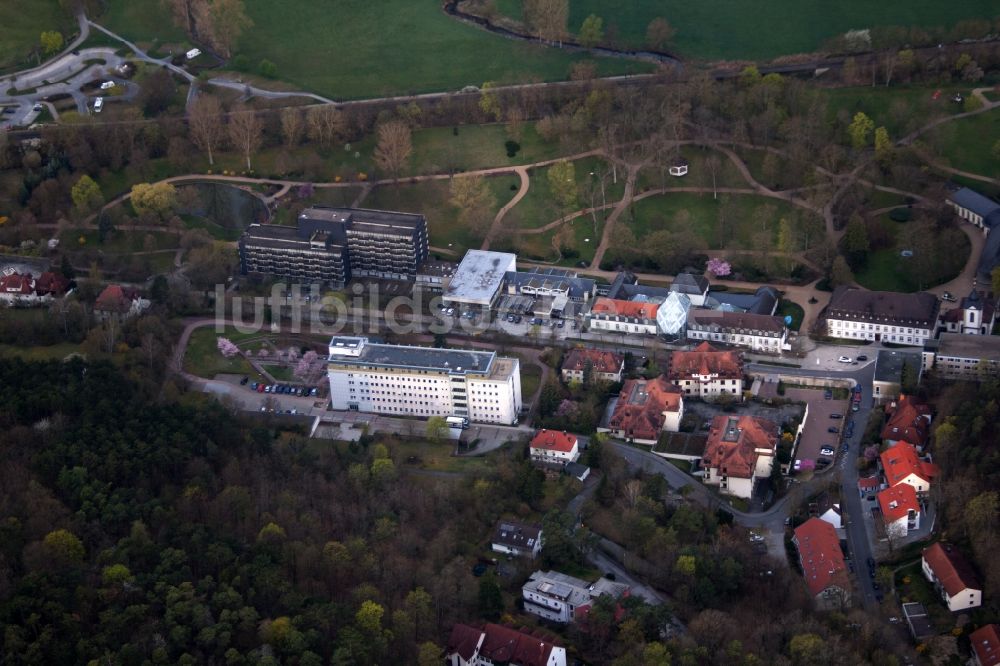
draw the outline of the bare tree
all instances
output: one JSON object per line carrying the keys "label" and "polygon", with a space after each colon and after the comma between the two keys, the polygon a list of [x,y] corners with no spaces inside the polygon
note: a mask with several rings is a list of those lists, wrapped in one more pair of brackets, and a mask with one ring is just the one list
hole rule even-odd
{"label": "bare tree", "polygon": [[253,26],[253,22],[246,14],[243,0],[198,0],[189,4],[191,14],[198,32],[198,36],[208,42],[225,57],[232,56],[234,47],[244,31]]}
{"label": "bare tree", "polygon": [[307,132],[309,139],[318,143],[328,148],[337,140],[343,137],[346,132],[346,120],[341,112],[332,105],[322,105],[309,108],[307,114]]}
{"label": "bare tree", "polygon": [[303,119],[303,115],[300,109],[293,107],[289,107],[282,110],[280,116],[282,137],[287,148],[294,148],[301,142],[305,129]]}
{"label": "bare tree", "polygon": [[247,170],[252,170],[251,158],[261,147],[263,140],[263,124],[254,111],[245,108],[231,114],[228,126],[229,137],[233,147],[244,154]]}
{"label": "bare tree", "polygon": [[207,153],[210,165],[214,165],[214,154],[219,147],[224,138],[224,129],[222,121],[222,108],[217,98],[200,93],[191,106],[188,116],[189,133],[191,141],[199,148]]}
{"label": "bare tree", "polygon": [[397,120],[392,120],[379,125],[377,131],[377,145],[374,152],[374,159],[376,164],[380,169],[396,178],[412,151],[411,129],[404,122]]}

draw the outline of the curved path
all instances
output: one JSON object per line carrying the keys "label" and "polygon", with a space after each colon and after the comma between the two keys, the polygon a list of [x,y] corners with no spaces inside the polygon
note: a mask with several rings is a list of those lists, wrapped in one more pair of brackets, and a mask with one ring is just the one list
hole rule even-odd
{"label": "curved path", "polygon": [[492,241],[499,230],[503,219],[508,212],[522,200],[527,193],[530,185],[530,179],[528,173],[528,167],[524,166],[514,167],[514,172],[519,176],[520,182],[519,188],[515,195],[497,213],[484,239],[480,249],[484,250],[488,250]]}

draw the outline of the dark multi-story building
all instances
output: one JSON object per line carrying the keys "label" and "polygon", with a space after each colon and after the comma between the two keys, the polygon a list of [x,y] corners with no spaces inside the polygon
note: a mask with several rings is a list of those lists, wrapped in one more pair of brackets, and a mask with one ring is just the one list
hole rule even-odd
{"label": "dark multi-story building", "polygon": [[424,215],[362,209],[315,207],[300,212],[296,227],[276,225],[252,224],[239,240],[242,272],[277,275],[291,280],[325,282],[337,286],[345,284],[353,277],[375,277],[391,279],[415,279],[418,268],[428,255],[427,223]]}

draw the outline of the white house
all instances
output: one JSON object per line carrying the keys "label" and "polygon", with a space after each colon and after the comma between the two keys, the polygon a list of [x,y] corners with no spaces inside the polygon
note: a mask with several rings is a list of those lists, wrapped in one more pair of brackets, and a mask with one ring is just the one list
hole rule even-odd
{"label": "white house", "polygon": [[757,483],[770,476],[777,447],[779,429],[776,423],[766,419],[748,415],[736,416],[720,415],[713,419],[702,459],[702,468],[706,471],[703,480],[705,484],[718,486],[721,493],[747,499],[751,498]]}
{"label": "white house", "polygon": [[566,650],[550,638],[536,631],[531,633],[496,624],[486,624],[482,629],[462,624],[455,624],[446,646],[444,663],[448,666],[496,666],[500,664],[511,666],[566,666],[567,662]]}
{"label": "white house", "polygon": [[877,499],[881,512],[887,535],[891,538],[902,538],[907,536],[911,530],[919,529],[921,520],[921,508],[915,491],[912,486],[904,483],[896,486],[882,490],[877,495]]}
{"label": "white house", "polygon": [[828,335],[838,338],[888,342],[898,344],[920,346],[933,337],[937,327],[939,302],[935,295],[925,292],[910,294],[866,290],[843,286],[836,288],[824,313]]}
{"label": "white house", "polygon": [[921,564],[924,575],[935,587],[950,611],[954,612],[979,607],[982,603],[982,588],[971,566],[959,550],[950,544],[938,542],[923,550]]}
{"label": "white house", "polygon": [[741,353],[737,351],[716,349],[707,342],[703,342],[691,351],[673,351],[670,356],[667,378],[681,388],[686,396],[713,397],[721,395],[738,396],[743,392],[743,364]]}
{"label": "white house", "polygon": [[530,444],[530,457],[535,461],[547,463],[565,464],[578,461],[580,455],[578,437],[573,434],[558,431],[542,429],[535,435]]}
{"label": "white house", "polygon": [[610,331],[620,333],[638,333],[652,335],[656,335],[658,331],[656,315],[661,304],[647,301],[632,301],[600,297],[595,300],[587,319],[589,329],[597,331]]}
{"label": "white house", "polygon": [[591,583],[557,572],[535,571],[522,588],[525,611],[551,621],[566,624],[573,622],[578,615],[587,613],[593,601],[606,593],[616,599],[629,595],[629,586],[621,583],[616,583],[602,577],[595,582]]}
{"label": "white house", "polygon": [[687,315],[687,339],[697,341],[707,341],[715,343],[722,343],[750,349],[756,351],[777,354],[781,352],[786,343],[788,330],[781,318],[769,315],[714,310],[692,309]]}

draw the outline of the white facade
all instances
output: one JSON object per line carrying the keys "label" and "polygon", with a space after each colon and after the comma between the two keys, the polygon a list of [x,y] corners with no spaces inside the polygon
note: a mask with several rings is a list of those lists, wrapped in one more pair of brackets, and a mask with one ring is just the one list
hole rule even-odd
{"label": "white facade", "polygon": [[884,521],[887,534],[890,538],[905,538],[908,534],[910,530],[916,530],[920,528],[921,514],[920,510],[915,510],[908,516],[903,516],[893,521],[886,519]]}
{"label": "white facade", "polygon": [[982,605],[982,589],[965,588],[953,596],[949,595],[947,591],[934,574],[932,569],[926,559],[922,558],[921,563],[923,572],[928,581],[935,585],[949,610],[955,612],[972,608],[978,607]]}
{"label": "white facade", "polygon": [[[331,343],[328,371],[332,409],[427,418],[433,416],[466,416],[473,422],[515,424],[522,404],[518,359],[497,357],[495,353],[371,344],[364,338],[340,338],[357,344],[356,348],[338,347]],[[471,365],[461,366],[448,359],[468,358]]]}
{"label": "white facade", "polygon": [[687,334],[688,340],[718,342],[762,352],[779,354],[787,340],[787,329],[780,332],[740,330],[712,326],[708,327],[693,326],[689,323]]}
{"label": "white facade", "polygon": [[719,493],[746,499],[751,499],[756,483],[761,479],[768,478],[771,473],[773,451],[766,449],[755,449],[758,456],[753,474],[750,478],[739,477],[722,474],[718,468],[712,467],[707,469],[703,480],[705,484],[719,486]]}
{"label": "white facade", "polygon": [[922,345],[933,336],[934,330],[928,326],[923,328],[893,324],[889,324],[861,322],[839,319],[827,319],[828,333],[831,337],[871,341],[878,340],[892,343],[918,346]]}
{"label": "white facade", "polygon": [[574,621],[576,612],[579,608],[591,605],[593,600],[607,593],[617,599],[627,593],[629,588],[624,584],[612,582],[602,577],[592,584],[582,580],[557,572],[535,571],[522,588],[525,611],[551,621],[566,624]]}
{"label": "white facade", "polygon": [[576,462],[580,455],[578,446],[578,442],[574,442],[571,451],[565,451],[556,450],[545,447],[530,447],[530,455],[532,459],[540,462],[553,463],[563,463]]}
{"label": "white facade", "polygon": [[741,395],[743,390],[743,379],[721,378],[716,374],[708,375],[694,375],[681,379],[674,379],[675,383],[682,388],[686,396],[711,397],[722,395]]}
{"label": "white facade", "polygon": [[595,331],[610,331],[620,333],[634,333],[656,335],[658,331],[657,319],[647,319],[633,318],[620,315],[592,314],[589,317],[589,329]]}

